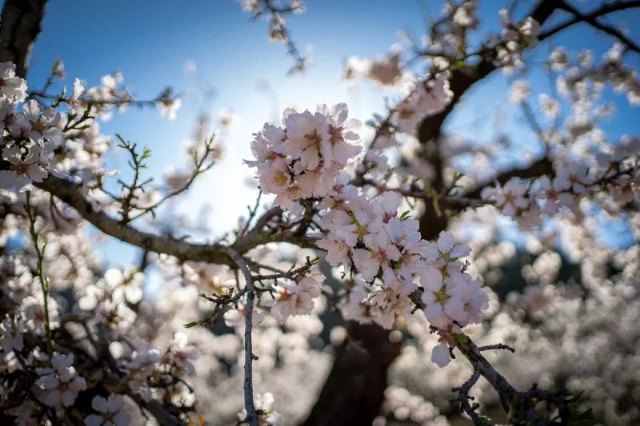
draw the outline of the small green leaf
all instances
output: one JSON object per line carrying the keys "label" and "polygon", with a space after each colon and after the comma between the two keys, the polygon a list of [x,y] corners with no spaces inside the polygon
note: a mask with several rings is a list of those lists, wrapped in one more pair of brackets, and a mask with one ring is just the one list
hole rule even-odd
{"label": "small green leaf", "polygon": [[192,328],[199,325],[201,323],[198,321],[193,321],[184,325],[185,328]]}

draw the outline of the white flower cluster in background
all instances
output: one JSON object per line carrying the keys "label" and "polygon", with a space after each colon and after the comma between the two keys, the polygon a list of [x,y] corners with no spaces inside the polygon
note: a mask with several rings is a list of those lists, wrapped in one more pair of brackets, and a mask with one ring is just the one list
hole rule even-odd
{"label": "white flower cluster in background", "polygon": [[395,107],[396,111],[393,117],[393,122],[397,127],[398,131],[411,134],[416,130],[416,126],[426,117],[441,112],[451,101],[453,95],[449,87],[449,80],[444,76],[441,75],[423,82],[419,82],[409,95],[404,99]]}
{"label": "white flower cluster in background", "polygon": [[[612,153],[598,156],[598,164],[590,169],[578,162],[570,163],[558,168],[552,177],[545,175],[538,178],[529,180],[516,177],[509,179],[506,183],[484,188],[481,195],[482,199],[495,205],[502,213],[515,219],[525,228],[531,228],[539,225],[544,217],[549,217],[567,211],[580,215],[580,202],[585,198],[609,208],[617,209],[627,203],[640,198],[640,183],[637,176],[629,176],[627,172],[633,172],[640,162],[637,153],[629,155],[629,147],[640,145],[637,138],[625,137],[617,146]],[[602,187],[611,187],[611,192],[606,195],[600,193]]]}

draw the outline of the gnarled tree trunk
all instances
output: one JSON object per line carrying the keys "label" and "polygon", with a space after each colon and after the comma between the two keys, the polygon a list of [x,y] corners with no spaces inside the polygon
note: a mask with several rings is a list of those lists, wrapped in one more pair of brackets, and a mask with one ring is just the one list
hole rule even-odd
{"label": "gnarled tree trunk", "polygon": [[45,8],[47,0],[5,0],[1,15],[0,28],[0,62],[13,62],[16,66],[16,74],[21,77],[25,78],[32,46],[41,29],[41,22],[44,16]]}

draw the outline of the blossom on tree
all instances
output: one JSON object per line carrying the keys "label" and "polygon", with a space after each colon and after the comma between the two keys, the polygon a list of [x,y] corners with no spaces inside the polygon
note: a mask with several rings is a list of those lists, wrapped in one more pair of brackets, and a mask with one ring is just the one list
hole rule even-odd
{"label": "blossom on tree", "polygon": [[271,308],[271,314],[282,323],[290,316],[295,315],[303,315],[311,313],[314,306],[313,298],[314,299],[320,296],[320,285],[314,277],[309,276],[304,278],[298,283],[290,283],[284,284],[277,289],[277,301]]}
{"label": "blossom on tree", "polygon": [[86,382],[84,378],[78,375],[73,365],[74,355],[54,354],[51,360],[52,367],[48,368],[36,369],[39,377],[36,381],[34,386],[36,394],[38,394],[41,401],[49,407],[58,408],[68,407],[72,405],[80,392],[86,388]]}
{"label": "blossom on tree", "polygon": [[98,395],[93,398],[90,406],[95,410],[96,414],[90,414],[85,418],[84,423],[87,426],[125,426],[130,424],[131,416],[125,411],[122,395],[111,394],[106,398]]}
{"label": "blossom on tree", "polygon": [[26,95],[26,83],[24,79],[15,75],[15,64],[8,62],[4,62],[0,64],[0,96],[8,99],[14,102],[22,101]]}

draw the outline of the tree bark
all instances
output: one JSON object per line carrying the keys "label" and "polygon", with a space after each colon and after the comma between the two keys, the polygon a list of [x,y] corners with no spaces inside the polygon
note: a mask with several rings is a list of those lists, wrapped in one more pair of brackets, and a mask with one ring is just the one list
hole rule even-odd
{"label": "tree bark", "polygon": [[400,352],[400,344],[390,342],[389,337],[389,332],[376,325],[364,325],[352,322],[347,325],[349,336],[357,341],[348,339],[337,351],[332,370],[313,409],[304,424],[308,426],[334,425],[369,426],[377,415],[384,398],[384,391],[387,386],[387,369]]}
{"label": "tree bark", "polygon": [[0,62],[13,62],[16,66],[16,74],[22,78],[26,78],[30,55],[33,44],[41,29],[41,22],[44,16],[45,8],[47,0],[5,0],[1,15],[0,28]]}

